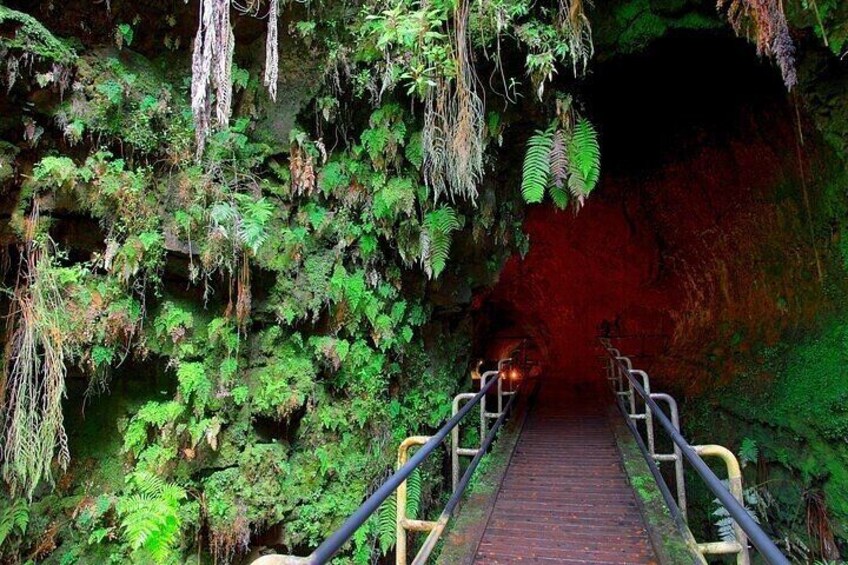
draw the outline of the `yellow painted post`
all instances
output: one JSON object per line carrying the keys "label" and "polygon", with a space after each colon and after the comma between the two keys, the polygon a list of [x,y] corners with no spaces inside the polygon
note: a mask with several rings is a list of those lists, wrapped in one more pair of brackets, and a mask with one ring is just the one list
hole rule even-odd
{"label": "yellow painted post", "polygon": [[[734,454],[725,447],[718,445],[704,445],[702,446],[693,446],[694,451],[700,456],[712,456],[721,458],[725,464],[728,474],[729,490],[736,500],[744,506],[741,468]],[[747,536],[738,523],[734,521],[734,531],[737,542],[719,542],[699,544],[699,548],[703,554],[720,554],[737,553],[737,565],[750,565],[750,559]],[[733,546],[738,544],[738,548]]]}
{"label": "yellow painted post", "polygon": [[[396,565],[407,565],[407,541],[406,530],[423,531],[430,531],[435,523],[416,520],[410,520],[406,518],[407,493],[407,481],[405,480],[397,487],[396,524]],[[430,440],[430,436],[412,436],[405,439],[399,446],[397,468],[399,469],[407,462],[409,449],[416,445],[423,445]]]}

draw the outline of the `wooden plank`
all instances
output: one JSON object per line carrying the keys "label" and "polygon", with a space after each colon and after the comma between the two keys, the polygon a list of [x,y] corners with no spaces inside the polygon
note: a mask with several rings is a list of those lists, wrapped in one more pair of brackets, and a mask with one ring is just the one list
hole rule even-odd
{"label": "wooden plank", "polygon": [[574,392],[560,393],[552,386],[542,387],[536,407],[528,416],[475,556],[475,563],[495,565],[502,563],[555,564],[656,564],[657,560],[634,495],[625,474],[617,447],[602,404],[597,398],[574,396]]}

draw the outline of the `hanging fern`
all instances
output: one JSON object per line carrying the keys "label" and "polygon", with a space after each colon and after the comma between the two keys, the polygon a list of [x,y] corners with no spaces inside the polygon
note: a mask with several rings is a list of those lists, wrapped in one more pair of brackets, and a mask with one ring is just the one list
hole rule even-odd
{"label": "hanging fern", "polygon": [[461,218],[454,209],[447,206],[443,206],[426,214],[423,223],[423,228],[421,234],[421,263],[428,278],[435,278],[444,270],[449,254],[451,242],[451,233],[461,228],[462,224]]}
{"label": "hanging fern", "polygon": [[574,127],[571,138],[568,144],[568,157],[570,173],[569,182],[569,188],[572,194],[578,201],[582,202],[596,186],[600,175],[600,150],[597,133],[592,124],[586,118],[580,118]]}
{"label": "hanging fern", "polygon": [[[378,524],[378,540],[382,555],[386,555],[394,546],[396,541],[397,513],[397,497],[395,492],[381,504],[379,511]],[[421,504],[422,484],[420,471],[416,467],[407,479],[407,494],[406,517],[410,519],[417,519]]]}
{"label": "hanging fern", "polygon": [[528,141],[524,160],[521,189],[524,200],[528,203],[538,203],[542,201],[550,176],[550,158],[554,135],[554,127],[550,126],[546,131],[538,130]]}
{"label": "hanging fern", "polygon": [[521,190],[523,199],[528,203],[538,203],[542,201],[547,190],[556,206],[561,209],[567,207],[571,195],[580,206],[595,187],[600,177],[600,151],[597,134],[591,123],[586,118],[579,118],[573,128],[561,129],[557,120],[546,130],[537,130],[528,141],[523,165]]}
{"label": "hanging fern", "polygon": [[549,193],[554,204],[560,209],[565,209],[569,201],[569,194],[565,187],[567,182],[568,176],[569,164],[566,144],[564,132],[559,129],[553,134],[552,143],[550,153],[550,170]]}

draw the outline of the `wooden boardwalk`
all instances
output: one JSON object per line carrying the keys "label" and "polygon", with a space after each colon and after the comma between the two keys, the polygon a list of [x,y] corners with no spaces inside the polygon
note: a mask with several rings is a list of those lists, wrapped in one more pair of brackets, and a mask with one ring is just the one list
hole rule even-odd
{"label": "wooden boardwalk", "polygon": [[484,564],[527,563],[536,564],[658,564],[633,492],[624,471],[619,453],[603,406],[594,394],[575,395],[574,388],[565,395],[550,389],[541,391],[536,405],[528,416],[475,555],[475,563]]}

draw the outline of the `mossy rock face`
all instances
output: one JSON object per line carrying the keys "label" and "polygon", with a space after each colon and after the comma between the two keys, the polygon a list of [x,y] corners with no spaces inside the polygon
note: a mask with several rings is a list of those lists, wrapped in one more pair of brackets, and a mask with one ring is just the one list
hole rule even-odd
{"label": "mossy rock face", "polygon": [[70,65],[76,60],[76,53],[64,42],[56,37],[50,32],[37,20],[29,15],[0,5],[0,58],[5,58],[8,52],[19,55],[26,55],[62,65]]}
{"label": "mossy rock face", "polygon": [[[303,111],[318,92],[325,70],[321,65],[323,56],[310,47],[286,34],[280,37],[279,58],[279,75],[276,101],[271,99],[264,88],[258,88],[253,94],[253,103],[260,118],[255,123],[254,136],[257,141],[274,148],[275,152],[288,151],[290,133],[296,124],[298,115]],[[257,41],[250,49],[256,53],[250,60],[259,61],[263,59],[257,54],[265,48],[264,41]],[[252,75],[261,76],[262,70],[257,63],[256,68],[250,70]]]}
{"label": "mossy rock face", "polygon": [[636,0],[632,1],[619,1],[605,6],[596,13],[593,20],[595,45],[598,59],[602,60],[613,56],[638,52],[644,49],[654,41],[673,31],[682,30],[721,30],[726,28],[726,24],[720,20],[714,9],[706,9],[703,3],[686,0]]}

